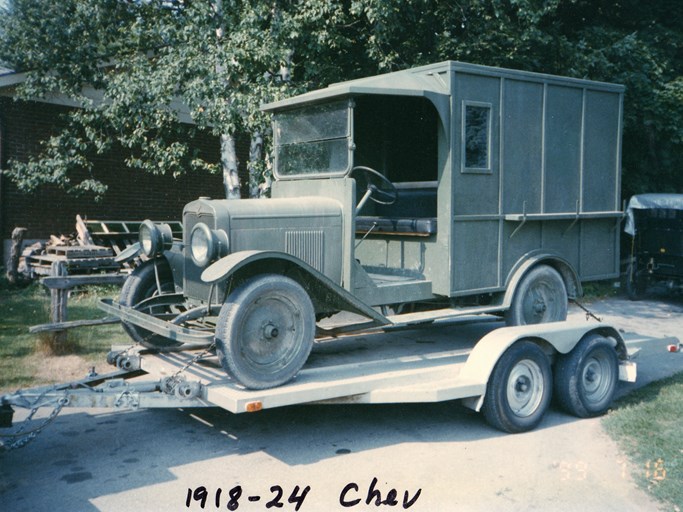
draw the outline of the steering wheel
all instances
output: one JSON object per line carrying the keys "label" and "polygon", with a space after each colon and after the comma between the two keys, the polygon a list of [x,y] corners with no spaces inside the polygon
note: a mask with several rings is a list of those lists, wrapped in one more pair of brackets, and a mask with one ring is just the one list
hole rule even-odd
{"label": "steering wheel", "polygon": [[398,197],[398,191],[393,183],[383,175],[377,171],[369,167],[363,166],[356,166],[352,169],[351,174],[357,171],[363,171],[366,183],[366,191],[356,207],[356,213],[357,215],[369,198],[378,204],[389,205],[394,204]]}

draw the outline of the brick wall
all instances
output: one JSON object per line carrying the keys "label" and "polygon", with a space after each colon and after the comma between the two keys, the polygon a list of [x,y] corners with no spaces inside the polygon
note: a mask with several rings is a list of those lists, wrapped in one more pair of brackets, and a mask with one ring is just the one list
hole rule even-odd
{"label": "brick wall", "polygon": [[[0,240],[7,240],[16,226],[27,227],[27,239],[45,239],[52,235],[69,234],[75,232],[75,214],[92,219],[113,220],[138,220],[148,218],[156,220],[179,220],[184,204],[200,196],[224,197],[222,175],[191,173],[176,179],[169,176],[157,176],[126,168],[122,151],[113,150],[108,154],[95,159],[95,177],[108,185],[108,191],[102,201],[96,202],[89,196],[76,197],[54,186],[44,186],[34,193],[29,194],[18,191],[16,187],[7,177],[3,177],[0,189]],[[0,147],[1,165],[4,169],[9,159],[24,161],[40,151],[40,142],[63,126],[63,116],[69,107],[37,102],[16,102],[12,98],[0,96]],[[217,137],[203,135],[193,139],[193,146],[200,150],[206,159],[214,162],[219,160],[219,143]],[[250,143],[245,136],[236,139],[242,184],[246,184],[246,165]]]}

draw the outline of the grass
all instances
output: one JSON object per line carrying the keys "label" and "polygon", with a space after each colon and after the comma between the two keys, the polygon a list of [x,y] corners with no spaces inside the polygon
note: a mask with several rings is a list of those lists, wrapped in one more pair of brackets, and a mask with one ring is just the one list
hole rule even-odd
{"label": "grass", "polygon": [[615,408],[603,421],[605,428],[630,458],[635,468],[634,478],[638,485],[646,489],[656,498],[666,504],[668,510],[679,512],[683,509],[683,372],[672,377],[656,382],[632,393],[615,403]]}
{"label": "grass", "polygon": [[[50,333],[31,334],[27,331],[29,326],[49,322],[50,296],[42,286],[36,283],[24,288],[10,288],[5,280],[0,280],[0,393],[13,391],[21,388],[66,381],[85,376],[89,367],[96,366],[98,370],[107,371],[105,357],[113,342],[127,339],[118,324],[73,329],[68,331],[66,344],[56,346]],[[95,306],[100,297],[117,296],[120,290],[112,287],[93,287],[86,291],[73,293],[69,300],[68,310],[69,320],[96,319],[106,315]]]}
{"label": "grass", "polygon": [[583,296],[579,298],[580,301],[585,302],[617,296],[621,294],[622,292],[619,281],[611,280],[598,281],[585,283],[582,285],[583,289]]}

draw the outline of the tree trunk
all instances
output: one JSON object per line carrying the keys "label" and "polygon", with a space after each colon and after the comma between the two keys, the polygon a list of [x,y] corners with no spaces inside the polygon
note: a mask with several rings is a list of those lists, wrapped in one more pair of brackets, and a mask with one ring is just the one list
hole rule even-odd
{"label": "tree trunk", "polygon": [[7,279],[11,285],[15,285],[20,284],[21,280],[18,270],[18,266],[24,238],[27,228],[17,227],[13,230],[11,237],[12,243],[10,256],[7,262],[7,270],[6,275]]}
{"label": "tree trunk", "polygon": [[234,137],[225,134],[220,136],[221,150],[221,161],[223,172],[223,180],[227,199],[240,199],[240,186],[238,172],[237,160]]}
{"label": "tree trunk", "polygon": [[249,173],[250,197],[257,198],[266,197],[270,184],[266,177],[260,172],[258,163],[262,160],[262,155],[263,139],[261,133],[255,130],[252,134],[249,157]]}

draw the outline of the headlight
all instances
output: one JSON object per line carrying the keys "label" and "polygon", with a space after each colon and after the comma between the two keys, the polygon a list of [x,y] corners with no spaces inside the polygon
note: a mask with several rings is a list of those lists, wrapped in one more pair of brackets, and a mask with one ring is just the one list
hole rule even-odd
{"label": "headlight", "polygon": [[141,225],[139,231],[139,240],[142,251],[147,257],[153,257],[158,255],[171,248],[173,243],[172,230],[168,224],[155,224],[149,220],[145,220]]}
{"label": "headlight", "polygon": [[228,238],[226,233],[222,230],[211,230],[205,223],[198,223],[192,230],[190,240],[190,250],[192,258],[195,264],[200,267],[204,267],[213,260],[228,253]]}

